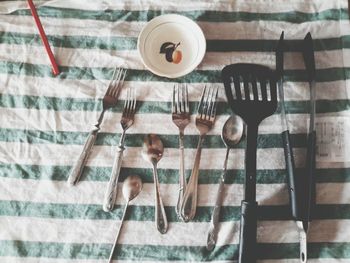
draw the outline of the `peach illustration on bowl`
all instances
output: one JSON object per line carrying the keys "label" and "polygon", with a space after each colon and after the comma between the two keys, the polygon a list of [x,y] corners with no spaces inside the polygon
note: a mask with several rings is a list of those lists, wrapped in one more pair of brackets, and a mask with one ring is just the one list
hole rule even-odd
{"label": "peach illustration on bowl", "polygon": [[180,50],[176,50],[177,48],[180,44],[180,42],[176,44],[171,42],[167,42],[163,43],[160,49],[160,53],[165,55],[166,60],[171,63],[179,64],[181,62],[182,58],[182,53]]}

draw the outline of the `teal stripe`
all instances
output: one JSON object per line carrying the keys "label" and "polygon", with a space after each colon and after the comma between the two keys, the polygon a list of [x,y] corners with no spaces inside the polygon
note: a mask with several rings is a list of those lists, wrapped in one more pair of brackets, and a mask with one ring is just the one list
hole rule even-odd
{"label": "teal stripe", "polygon": [[[0,164],[0,177],[9,178],[40,180],[47,180],[66,181],[72,166],[56,166],[13,164]],[[321,183],[330,182],[336,183],[343,182],[350,182],[350,168],[328,168],[326,169],[316,169],[317,182]],[[286,182],[286,173],[284,169],[277,169],[273,170],[266,169],[262,170],[257,170],[257,184],[274,184]],[[111,172],[111,167],[102,167],[86,166],[81,181],[98,181],[105,182],[109,180]],[[121,174],[119,180],[121,182],[129,175],[136,174],[140,175],[144,183],[153,183],[151,167],[147,168],[136,168],[122,167]],[[199,184],[218,184],[222,170],[212,169],[208,170],[200,169]],[[165,184],[178,184],[178,169],[158,169],[158,174],[160,183]],[[245,169],[229,169],[225,183],[230,184],[244,184]],[[188,179],[191,172],[189,168],[186,172]],[[302,169],[296,169],[296,173],[303,173]],[[231,154],[231,158],[234,160],[235,156]]]}
{"label": "teal stripe", "polygon": [[[137,47],[137,38],[124,36],[123,37],[111,36],[81,36],[83,35],[74,36],[48,35],[49,42],[52,46],[57,47],[71,48],[88,49],[115,50],[135,50]],[[258,39],[256,40],[244,39],[238,40],[207,40],[207,52],[226,52],[235,51],[268,52],[274,52],[277,45],[278,40]],[[33,34],[13,32],[4,32],[0,32],[0,43],[7,44],[42,46],[41,40],[39,34]],[[346,35],[338,38],[334,38],[314,39],[314,51],[340,50],[343,48],[350,48],[350,36]],[[285,40],[285,47],[287,51],[301,51],[301,40]]]}
{"label": "teal stripe", "polygon": [[[39,203],[16,201],[6,201],[2,200],[0,203],[0,216],[36,217],[41,218],[81,219],[102,220],[120,219],[124,206],[117,206],[112,213],[103,212],[102,205],[70,204],[46,203]],[[317,205],[313,218],[316,220],[321,219],[350,219],[350,204],[325,205]],[[287,205],[277,205],[275,206],[259,206],[258,213],[259,220],[291,220],[289,208]],[[154,221],[154,206],[131,206],[126,215],[126,220],[141,221]],[[236,221],[240,220],[240,206],[223,206],[221,209],[221,216],[220,221]],[[197,207],[196,216],[193,222],[209,222],[211,218],[212,207]],[[179,222],[174,207],[166,206],[165,208],[169,222]]]}
{"label": "teal stripe", "polygon": [[[116,260],[126,260],[155,262],[160,261],[182,261],[186,262],[190,257],[193,260],[206,262],[220,260],[237,260],[238,256],[238,245],[233,245],[217,246],[214,251],[209,252],[204,246],[181,246],[129,245],[117,245],[113,258]],[[0,242],[0,256],[25,257],[31,257],[36,258],[40,257],[51,258],[74,259],[107,259],[113,244],[78,243],[15,241],[4,240]],[[299,258],[299,243],[259,243],[256,252],[258,259],[295,259]],[[308,242],[308,258],[350,258],[349,243],[334,242],[332,243],[327,242],[315,243]]]}
{"label": "teal stripe", "polygon": [[[83,111],[96,112],[96,114],[102,110],[102,99],[96,99],[64,98],[53,97],[5,94],[0,94],[0,107],[9,108],[18,108],[44,110],[65,111]],[[137,113],[157,114],[171,114],[171,103],[162,101],[139,101],[137,108]],[[350,109],[350,100],[346,99],[342,100],[318,100],[316,106],[317,113],[326,113],[344,111]],[[284,103],[289,114],[309,113],[309,103],[305,97],[306,101],[290,101]],[[232,112],[226,102],[220,101],[217,107],[217,115],[228,115]],[[114,108],[110,109],[110,111],[121,113],[124,106],[124,101],[120,100]],[[197,114],[198,102],[190,102],[190,114]],[[96,120],[92,120],[92,126]],[[119,120],[115,120],[117,126]],[[279,113],[279,108],[275,113]],[[169,125],[171,121],[169,116]],[[171,92],[169,89],[169,96]]]}
{"label": "teal stripe", "polygon": [[[38,77],[53,77],[50,66],[46,65],[33,64],[16,62],[0,61],[0,73],[7,74],[24,75]],[[64,79],[110,79],[112,76],[114,68],[92,67],[88,68],[82,67],[66,67],[60,66],[61,74],[55,78]],[[193,83],[221,82],[221,71],[207,70],[196,70],[183,77],[178,78],[178,82]],[[343,80],[350,78],[350,68],[328,68],[326,69],[320,69],[316,71],[317,77],[317,82],[325,82]],[[146,70],[141,70],[129,69],[126,77],[126,81],[145,81],[172,82],[175,80],[157,76]],[[285,70],[285,81],[303,82],[307,82],[307,76],[305,70]]]}
{"label": "teal stripe", "polygon": [[[68,145],[69,144],[84,144],[89,133],[82,132],[50,131],[29,130],[11,129],[0,129],[0,141],[11,142],[22,142],[34,144],[42,144],[51,143]],[[264,134],[258,136],[258,148],[267,148],[282,147],[282,140],[280,134]],[[121,134],[105,133],[99,133],[95,145],[103,145],[114,146],[118,145]],[[225,146],[220,135],[206,135],[203,145],[203,148],[224,148]],[[129,147],[142,147],[144,138],[147,134],[127,134],[125,143]],[[160,136],[165,148],[178,148],[178,135],[160,135]],[[294,148],[306,147],[306,134],[291,134],[291,139]],[[195,149],[197,146],[199,135],[186,135],[184,139],[185,147]],[[233,148],[245,148],[245,141],[243,138],[240,143]]]}
{"label": "teal stripe", "polygon": [[[170,13],[175,13],[186,16],[192,20],[208,22],[234,22],[243,21],[247,22],[254,21],[283,21],[293,23],[302,23],[314,21],[331,21],[346,20],[348,17],[346,9],[330,9],[315,13],[309,13],[297,11],[268,13],[244,12],[211,11],[198,10],[177,12],[179,11],[159,10],[136,11],[122,10],[104,10],[96,11],[61,8],[40,6],[38,9],[38,14],[43,17],[64,18],[88,19],[113,22],[118,20],[121,21],[148,21],[159,15]],[[30,16],[30,11],[28,10],[16,10],[9,15]],[[140,9],[144,8],[149,10],[149,6],[140,7]]]}

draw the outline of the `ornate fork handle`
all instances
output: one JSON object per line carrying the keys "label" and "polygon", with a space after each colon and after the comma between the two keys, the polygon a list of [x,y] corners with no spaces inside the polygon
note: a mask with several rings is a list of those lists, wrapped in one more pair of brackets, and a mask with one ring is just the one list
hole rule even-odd
{"label": "ornate fork handle", "polygon": [[88,137],[84,145],[83,151],[82,151],[69,176],[68,181],[69,185],[74,185],[79,181],[82,174],[83,170],[93,146],[95,143],[97,136],[97,134],[100,129],[99,127],[95,127],[97,128],[95,129],[90,132]]}
{"label": "ornate fork handle", "polygon": [[180,163],[180,167],[179,174],[180,172],[179,181],[179,186],[180,184],[179,190],[177,204],[176,208],[176,212],[179,217],[181,217],[181,208],[183,201],[184,193],[186,190],[186,180],[184,162],[184,132],[183,130],[181,131],[180,129],[179,136],[179,143]]}
{"label": "ornate fork handle", "polygon": [[117,195],[117,187],[123,156],[124,146],[120,144],[117,148],[117,153],[114,160],[111,177],[110,178],[105,195],[103,205],[103,210],[106,212],[112,211],[115,204]]}
{"label": "ornate fork handle", "polygon": [[196,211],[197,201],[198,179],[199,172],[199,168],[201,156],[202,144],[204,140],[205,135],[201,134],[199,139],[196,153],[195,160],[190,179],[185,192],[181,209],[181,215],[185,222],[189,222],[188,221],[193,219],[195,215]]}
{"label": "ornate fork handle", "polygon": [[100,115],[94,129],[90,132],[84,145],[83,150],[80,155],[71,172],[68,179],[68,184],[70,185],[74,185],[79,181],[88,158],[91,151],[95,143],[100,127],[101,124],[104,116],[105,110],[103,110]]}

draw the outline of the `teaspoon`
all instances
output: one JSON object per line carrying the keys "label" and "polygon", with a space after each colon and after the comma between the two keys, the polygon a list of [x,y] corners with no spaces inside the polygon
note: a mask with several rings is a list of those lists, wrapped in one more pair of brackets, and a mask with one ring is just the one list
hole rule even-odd
{"label": "teaspoon", "polygon": [[141,178],[137,175],[129,175],[124,181],[122,190],[123,196],[126,201],[126,202],[120,225],[116,236],[114,242],[109,258],[109,263],[112,263],[112,259],[114,250],[117,243],[120,231],[121,230],[125,215],[130,201],[137,197],[140,192],[141,192],[142,188],[142,182]]}
{"label": "teaspoon", "polygon": [[223,194],[223,190],[227,172],[227,165],[229,153],[231,148],[235,145],[239,143],[242,137],[244,129],[244,123],[242,119],[237,115],[231,115],[227,120],[224,125],[222,131],[222,137],[221,135],[223,141],[226,146],[226,154],[223,169],[222,175],[221,175],[219,187],[217,192],[215,205],[212,214],[207,240],[207,249],[210,250],[214,249],[216,242],[217,234],[217,230],[221,206]]}
{"label": "teaspoon", "polygon": [[165,234],[168,228],[168,224],[166,215],[162,200],[160,194],[159,184],[157,170],[157,164],[162,157],[164,151],[164,147],[162,142],[158,136],[154,134],[147,134],[144,140],[142,154],[143,158],[148,161],[152,163],[153,169],[153,173],[155,189],[155,222],[158,230],[161,234]]}

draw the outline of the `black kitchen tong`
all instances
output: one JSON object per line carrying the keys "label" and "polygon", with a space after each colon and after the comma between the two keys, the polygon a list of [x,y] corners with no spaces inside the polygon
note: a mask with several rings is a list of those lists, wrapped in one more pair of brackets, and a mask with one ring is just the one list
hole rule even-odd
{"label": "black kitchen tong", "polygon": [[289,130],[285,112],[283,85],[283,72],[284,74],[283,63],[284,59],[283,54],[285,50],[284,37],[284,33],[282,32],[276,51],[276,68],[279,78],[278,84],[279,96],[281,106],[282,136],[288,180],[288,187],[290,199],[290,205],[292,218],[296,221],[299,230],[300,248],[300,262],[307,262],[307,233],[308,229],[316,202],[315,193],[315,154],[316,142],[315,119],[315,64],[313,44],[311,35],[309,32],[302,42],[301,46],[305,65],[307,73],[310,91],[310,122],[307,143],[306,167],[304,172],[299,174],[295,172],[294,162],[292,148],[290,140]]}

